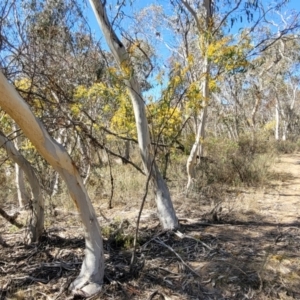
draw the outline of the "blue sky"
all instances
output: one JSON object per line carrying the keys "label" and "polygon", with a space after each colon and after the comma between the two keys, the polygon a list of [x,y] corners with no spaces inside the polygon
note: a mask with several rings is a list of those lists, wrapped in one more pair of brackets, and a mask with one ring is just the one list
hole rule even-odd
{"label": "blue sky", "polygon": [[[170,5],[168,0],[134,0],[134,5],[133,7],[127,6],[125,9],[126,14],[131,15],[132,15],[134,11],[137,11],[152,4],[155,4],[162,5],[165,10],[170,11]],[[91,7],[89,3],[88,4],[88,5],[86,13],[87,16],[93,33],[99,38],[102,36],[98,25],[96,19],[94,15]],[[289,1],[286,6],[286,11],[293,10],[297,12],[300,12],[300,0],[289,0]],[[117,0],[107,0],[107,8],[110,4],[111,7],[116,7]],[[268,3],[271,2],[275,3],[274,2],[274,0],[264,0],[264,2]],[[114,16],[109,16],[112,17]],[[239,26],[241,25],[236,25]]]}
{"label": "blue sky", "polygon": [[[124,9],[126,15],[130,16],[134,14],[134,12],[138,11],[152,4],[157,4],[163,6],[165,12],[170,14],[173,12],[171,10],[172,8],[169,0],[134,0],[134,7],[129,6]],[[102,37],[102,33],[94,15],[92,9],[88,3],[86,14],[89,21],[90,26],[97,39],[101,39],[101,43],[106,50],[107,48],[105,41]],[[282,13],[287,12],[287,15],[289,15],[291,11],[298,13],[300,12],[300,0],[290,0],[288,4],[283,8]],[[161,60],[162,64],[167,60],[170,55],[170,51],[161,43],[159,50],[158,50],[161,56]],[[246,20],[245,15],[242,23],[237,22],[232,28],[231,33],[236,33],[241,27],[249,25]],[[158,86],[151,90],[146,94],[154,94],[159,95],[159,89],[163,88]],[[131,20],[129,17],[125,17],[124,22],[121,24],[123,28],[131,24]],[[107,6],[116,7],[117,0],[107,0]],[[275,3],[281,0],[263,0],[264,3]],[[111,15],[108,9],[108,13],[110,20],[115,16]],[[168,38],[168,33],[164,32],[164,38]],[[277,20],[273,20],[277,23]],[[273,17],[276,18],[276,16]]]}
{"label": "blue sky", "polygon": [[[122,22],[121,25],[125,30],[127,26],[133,24],[129,16],[131,16],[136,12],[152,4],[160,5],[163,7],[165,14],[172,14],[172,7],[169,0],[133,0],[133,6],[128,5],[123,9],[126,15],[127,15]],[[88,20],[93,33],[97,39],[101,39],[102,44],[105,50],[107,48],[106,43],[102,36],[100,28],[97,22],[89,2],[88,3],[86,14]],[[300,0],[290,0],[283,9],[282,13],[287,12],[288,16],[292,10],[298,14],[300,11]],[[246,16],[243,16],[243,22],[236,22],[232,29],[230,33],[234,34],[238,32],[242,27],[249,27],[250,25],[246,20]],[[165,60],[169,55],[170,51],[161,43],[158,47],[158,52],[163,55]],[[114,9],[117,5],[118,0],[107,0],[107,8],[110,7]],[[171,36],[169,32],[162,30],[163,39],[167,40],[168,38],[173,41]],[[272,3],[281,2],[281,0],[263,0],[265,4]],[[116,14],[113,10],[112,14],[109,9],[108,10],[109,19],[112,20]],[[276,20],[274,15],[274,21],[278,24],[278,19]],[[273,29],[277,31],[277,27]],[[130,2],[129,0],[125,2]]]}
{"label": "blue sky", "polygon": [[294,9],[299,12],[300,10],[300,1],[298,0],[291,0],[289,4],[288,3],[288,7],[291,9]]}

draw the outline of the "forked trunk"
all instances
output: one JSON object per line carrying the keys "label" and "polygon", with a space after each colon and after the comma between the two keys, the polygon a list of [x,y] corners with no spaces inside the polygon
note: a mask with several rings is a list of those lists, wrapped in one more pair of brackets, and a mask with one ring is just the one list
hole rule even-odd
{"label": "forked trunk", "polygon": [[104,5],[101,0],[90,0],[90,2],[103,33],[111,51],[120,67],[127,76],[125,82],[131,97],[133,106],[137,129],[139,147],[146,175],[151,173],[151,183],[154,189],[156,203],[160,222],[163,228],[167,230],[171,230],[178,227],[178,221],[171,199],[168,187],[162,177],[154,160],[154,155],[151,147],[148,123],[146,116],[145,106],[141,91],[140,86],[132,68],[129,55],[124,46],[117,36],[108,19]]}
{"label": "forked trunk", "polygon": [[189,156],[187,162],[187,173],[188,175],[187,192],[191,186],[193,181],[195,177],[195,168],[197,161],[197,154],[200,160],[203,155],[203,143],[205,135],[205,129],[207,117],[207,103],[209,99],[209,82],[210,66],[208,58],[206,51],[209,44],[209,39],[212,22],[212,0],[204,0],[203,3],[206,15],[205,22],[205,27],[202,26],[196,12],[189,3],[185,0],[180,0],[192,15],[196,22],[197,28],[200,34],[201,32],[204,39],[204,48],[201,52],[205,53],[203,60],[203,67],[202,72],[203,76],[202,87],[202,110],[199,117],[200,124],[196,130],[196,135],[195,142],[192,148]]}
{"label": "forked trunk", "polygon": [[80,274],[70,286],[70,289],[74,291],[80,289],[85,296],[89,296],[94,294],[99,291],[103,282],[104,270],[103,246],[100,228],[95,212],[77,169],[66,150],[50,136],[40,121],[34,116],[29,107],[12,86],[8,82],[0,71],[0,107],[11,116],[43,157],[56,169],[65,181],[71,196],[76,206],[80,213],[84,227],[86,248],[85,255]]}
{"label": "forked trunk", "polygon": [[195,178],[195,168],[197,161],[197,154],[199,158],[199,161],[203,155],[203,143],[205,135],[205,128],[207,117],[207,108],[206,103],[208,99],[209,95],[208,78],[208,73],[209,69],[207,57],[205,60],[206,62],[204,68],[205,76],[203,84],[203,92],[202,94],[204,99],[203,102],[203,108],[200,115],[200,120],[196,135],[195,142],[190,152],[190,154],[187,160],[187,172],[188,176],[187,191],[189,190]]}
{"label": "forked trunk", "polygon": [[[13,160],[19,167],[21,171],[24,171],[31,188],[33,198],[31,202],[31,215],[28,221],[27,227],[25,233],[25,240],[27,244],[38,241],[44,229],[44,202],[42,192],[40,187],[39,182],[30,163],[25,159],[15,147],[13,143],[0,131],[0,147],[5,149],[9,158]],[[24,178],[23,183],[24,185]]]}

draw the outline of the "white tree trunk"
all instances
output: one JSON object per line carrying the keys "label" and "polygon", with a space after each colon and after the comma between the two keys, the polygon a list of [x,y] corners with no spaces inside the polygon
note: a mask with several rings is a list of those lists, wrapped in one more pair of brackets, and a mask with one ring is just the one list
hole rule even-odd
{"label": "white tree trunk", "polygon": [[[23,171],[20,167],[18,163],[15,163],[15,176],[17,192],[18,199],[20,208],[24,208],[29,202],[29,198],[26,192],[26,189],[24,179],[24,175]],[[14,145],[17,151],[19,151],[19,144],[21,143],[20,138],[20,137],[17,133],[14,140]],[[18,127],[14,124],[13,128],[16,132],[17,131]]]}
{"label": "white tree trunk", "polygon": [[[44,202],[42,192],[40,187],[39,182],[30,163],[23,157],[15,147],[13,143],[0,131],[0,147],[4,148],[11,159],[19,166],[20,170],[25,173],[31,188],[33,198],[31,202],[31,215],[28,222],[27,227],[25,234],[25,240],[27,244],[38,241],[44,229]],[[24,185],[24,177],[22,182]]]}
{"label": "white tree trunk", "polygon": [[88,296],[92,295],[99,291],[103,282],[104,270],[104,266],[103,247],[100,227],[92,204],[74,163],[71,159],[66,150],[52,138],[50,136],[40,121],[34,116],[29,107],[16,91],[9,83],[0,71],[0,107],[11,116],[36,148],[39,153],[56,169],[65,181],[71,196],[76,206],[80,213],[85,232],[85,240],[86,246],[85,255],[80,274],[70,286],[71,290],[75,291],[79,289]]}
{"label": "white tree trunk", "polygon": [[276,96],[275,112],[275,140],[278,141],[279,139],[279,126],[280,122],[279,103],[278,103],[279,101],[277,97]]}
{"label": "white tree trunk", "polygon": [[54,197],[58,193],[59,189],[59,176],[58,172],[54,171],[56,172],[54,173],[52,178],[50,180],[50,184],[49,195],[50,197]]}
{"label": "white tree trunk", "polygon": [[287,138],[288,124],[286,120],[283,120],[282,131],[282,141],[286,141]]}
{"label": "white tree trunk", "polygon": [[291,94],[289,91],[287,92],[290,100],[290,104],[289,105],[283,121],[282,131],[282,140],[285,142],[288,136],[288,130],[292,121],[292,118],[295,102],[297,95],[298,88],[296,84],[294,88],[293,87]]}
{"label": "white tree trunk", "polygon": [[129,92],[130,93],[133,106],[137,129],[139,147],[144,167],[147,175],[151,172],[151,183],[154,189],[156,203],[160,222],[163,228],[172,230],[178,227],[178,220],[175,213],[168,188],[160,173],[154,160],[154,156],[152,151],[148,126],[148,122],[146,116],[145,105],[142,96],[140,86],[134,74],[129,55],[124,46],[115,33],[108,19],[105,8],[101,0],[89,0],[94,11],[96,17],[111,51],[120,68],[130,73],[125,81]]}
{"label": "white tree trunk", "polygon": [[[189,190],[195,178],[195,168],[197,161],[197,153],[198,155],[200,160],[203,155],[203,140],[205,136],[205,126],[207,118],[207,108],[205,105],[201,112],[200,117],[200,123],[198,127],[196,136],[195,141],[191,150],[188,158],[186,168],[187,166],[188,181],[187,186],[187,190]],[[204,90],[203,95],[205,95],[208,97],[208,87]],[[208,81],[203,84],[208,86],[208,85]]]}
{"label": "white tree trunk", "polygon": [[[202,103],[203,108],[201,112],[199,117],[200,123],[196,131],[196,135],[195,142],[192,148],[186,164],[188,178],[187,191],[189,190],[195,177],[195,167],[197,160],[197,153],[199,156],[199,160],[203,154],[203,142],[205,135],[205,129],[207,117],[207,103],[209,99],[209,80],[210,66],[207,55],[206,51],[209,41],[206,37],[204,44],[205,49],[202,49],[202,51],[205,55],[203,59],[203,69],[202,94],[203,98]],[[210,29],[212,16],[212,0],[204,0],[203,3],[206,15],[204,29],[197,15],[197,13],[186,0],[180,0],[192,15],[195,20],[199,34],[202,33],[203,37],[206,33],[208,37]]]}
{"label": "white tree trunk", "polygon": [[24,179],[24,175],[23,171],[17,163],[15,163],[15,176],[17,192],[18,200],[20,208],[24,208],[25,207],[29,204],[29,200],[26,190]]}
{"label": "white tree trunk", "polygon": [[[59,189],[59,174],[56,170],[52,176],[51,176],[50,180],[49,191],[48,193],[50,197],[53,197],[58,193]],[[54,138],[59,144],[64,145],[65,145],[67,138],[67,134],[64,134],[66,130],[64,129],[66,128],[62,128],[58,130],[58,133],[56,138]]]}

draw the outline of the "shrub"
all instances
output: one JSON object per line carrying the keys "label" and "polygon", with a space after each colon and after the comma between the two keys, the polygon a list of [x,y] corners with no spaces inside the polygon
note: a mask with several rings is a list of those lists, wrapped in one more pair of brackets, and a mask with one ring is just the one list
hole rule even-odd
{"label": "shrub", "polygon": [[224,138],[208,138],[205,143],[206,151],[209,155],[201,159],[197,169],[197,179],[198,187],[200,188],[205,185],[216,183],[222,183],[236,186],[241,184],[251,186],[261,185],[265,183],[268,177],[268,170],[273,160],[274,152],[270,146],[270,143],[262,137],[257,137],[254,139],[248,135],[243,135],[238,141],[234,141]]}
{"label": "shrub", "polygon": [[290,154],[296,152],[299,148],[299,144],[288,140],[284,141],[276,141],[275,144],[276,149],[279,153]]}

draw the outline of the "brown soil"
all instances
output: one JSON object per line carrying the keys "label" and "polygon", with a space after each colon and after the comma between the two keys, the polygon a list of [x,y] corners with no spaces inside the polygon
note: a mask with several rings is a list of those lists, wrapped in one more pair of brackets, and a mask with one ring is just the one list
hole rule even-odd
{"label": "brown soil", "polygon": [[[300,154],[282,156],[276,163],[268,186],[264,188],[225,189],[214,186],[204,189],[199,193],[194,193],[187,198],[182,194],[173,195],[181,226],[180,230],[175,233],[160,232],[154,208],[143,211],[136,264],[130,269],[131,247],[138,207],[116,207],[110,210],[98,207],[99,219],[103,227],[106,264],[105,280],[102,292],[93,299],[216,299],[300,299],[300,218]],[[22,241],[22,231],[7,223],[4,219],[0,219],[0,287],[0,299],[80,299],[67,293],[68,286],[78,273],[84,253],[84,241],[76,213],[61,209],[57,209],[48,216],[48,226],[41,242],[37,245],[25,246]],[[14,213],[12,204],[2,207],[13,216]]]}

